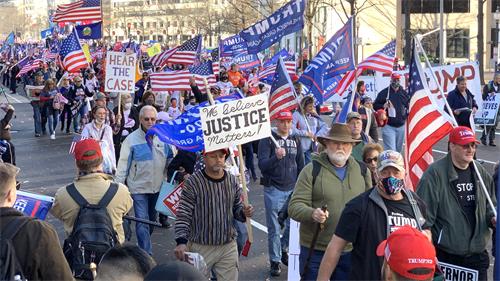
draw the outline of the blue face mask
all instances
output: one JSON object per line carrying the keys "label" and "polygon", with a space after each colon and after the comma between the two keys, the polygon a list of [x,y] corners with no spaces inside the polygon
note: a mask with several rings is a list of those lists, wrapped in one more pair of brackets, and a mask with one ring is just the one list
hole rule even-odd
{"label": "blue face mask", "polygon": [[386,194],[391,195],[395,194],[401,191],[404,187],[404,181],[401,179],[396,178],[391,176],[392,177],[383,178],[381,179],[381,183],[384,190]]}

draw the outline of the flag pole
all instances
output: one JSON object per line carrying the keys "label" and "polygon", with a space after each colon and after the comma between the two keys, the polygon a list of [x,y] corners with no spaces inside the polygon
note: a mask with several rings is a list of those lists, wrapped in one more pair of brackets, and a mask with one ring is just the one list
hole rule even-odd
{"label": "flag pole", "polygon": [[[441,86],[438,81],[437,78],[432,70],[432,67],[423,48],[421,44],[420,39],[422,35],[415,36],[415,40],[424,56],[426,63],[430,69],[431,75],[436,83],[439,89],[439,93],[444,101],[445,105],[448,110],[450,116],[453,121],[453,127],[457,127],[458,125],[452,110],[445,96]],[[484,181],[479,172],[476,162],[473,159],[472,163],[476,174],[479,180],[481,188],[486,196],[489,206],[491,207],[495,217],[497,217],[497,212],[496,208],[493,203],[491,197],[486,188]]]}

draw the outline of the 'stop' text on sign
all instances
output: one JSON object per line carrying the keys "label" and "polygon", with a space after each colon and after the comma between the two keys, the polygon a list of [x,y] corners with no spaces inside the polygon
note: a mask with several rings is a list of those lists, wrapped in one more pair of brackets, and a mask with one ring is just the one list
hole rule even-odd
{"label": "'stop' text on sign", "polygon": [[136,54],[128,54],[121,52],[107,52],[106,59],[106,68],[105,87],[105,91],[111,92],[134,93],[135,89],[135,78],[136,58]]}
{"label": "'stop' text on sign", "polygon": [[226,148],[232,145],[237,145],[268,137],[271,135],[271,129],[267,97],[263,94],[242,99],[206,107],[200,109],[205,150],[210,151]]}

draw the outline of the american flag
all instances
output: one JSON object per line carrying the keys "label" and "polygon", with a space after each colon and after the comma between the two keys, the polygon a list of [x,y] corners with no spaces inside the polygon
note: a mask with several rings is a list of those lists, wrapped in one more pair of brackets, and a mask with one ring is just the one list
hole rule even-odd
{"label": "american flag", "polygon": [[52,50],[46,49],[43,51],[42,58],[46,61],[52,61],[56,59],[59,54],[56,51]]}
{"label": "american flag", "polygon": [[421,176],[433,161],[432,151],[432,147],[452,130],[453,126],[452,119],[437,103],[426,84],[426,80],[422,69],[418,55],[414,46],[409,73],[409,86],[408,93],[412,96],[410,101],[409,114],[406,124],[406,144],[405,151],[407,162],[407,169],[412,185],[416,187]]}
{"label": "american flag", "polygon": [[[16,74],[16,78],[22,77],[22,76],[31,71],[37,70],[37,69],[42,67],[44,63],[45,62],[41,59],[34,59],[24,64],[17,75]],[[21,67],[21,66],[22,65],[18,64],[19,67]]]}
{"label": "american flag", "polygon": [[355,79],[355,77],[361,75],[364,69],[369,69],[380,72],[385,73],[392,73],[394,65],[396,41],[392,41],[375,53],[367,58],[357,65],[357,70],[348,72],[344,75],[339,83],[336,88],[329,92],[324,95],[325,100],[332,96],[333,94],[337,93],[341,95],[346,92],[347,89]]}
{"label": "american flag", "polygon": [[85,137],[78,134],[75,134],[71,143],[69,150],[69,154],[74,154],[75,147],[77,143],[78,142],[89,138],[87,137]]}
{"label": "american flag", "polygon": [[54,13],[53,22],[71,22],[94,21],[102,21],[101,5],[100,0],[81,0],[76,2],[68,4],[58,5],[56,12]]}
{"label": "american flag", "polygon": [[78,39],[78,36],[75,29],[69,34],[67,38],[62,41],[60,53],[60,58],[62,62],[63,67],[69,72],[77,72],[81,69],[89,66],[81,46]]}
{"label": "american flag", "polygon": [[202,35],[198,35],[193,38],[185,42],[180,46],[177,47],[174,52],[163,61],[162,65],[169,63],[173,64],[190,65],[194,64],[197,58],[197,56],[201,48],[202,42]]}
{"label": "american flag", "polygon": [[155,66],[163,66],[165,61],[173,54],[174,54],[178,47],[174,47],[176,48],[169,49],[162,52],[156,55],[155,55],[149,59],[150,63]]}
{"label": "american flag", "polygon": [[[259,76],[259,80],[265,80],[272,81],[273,77],[274,77],[277,66],[277,64],[270,64],[262,69],[259,73],[258,78]],[[292,74],[296,74],[296,63],[295,56],[291,55],[283,59],[286,70],[290,77]]]}
{"label": "american flag", "polygon": [[270,118],[273,119],[282,111],[287,110],[292,110],[296,108],[297,104],[296,98],[294,92],[294,88],[289,76],[287,72],[282,58],[280,57],[278,61],[270,92],[269,105],[270,114]]}
{"label": "american flag", "polygon": [[212,66],[214,74],[218,75],[220,72],[220,63],[219,48],[215,48],[211,53]]}
{"label": "american flag", "polygon": [[192,76],[194,76],[197,84],[201,91],[206,91],[204,82],[204,78],[206,78],[209,85],[212,85],[216,83],[215,75],[214,75],[211,61],[208,61],[199,65],[190,67],[186,70],[163,72],[152,73],[150,76],[151,86],[153,91],[158,92],[180,90],[178,91],[187,90],[191,90],[189,81]]}

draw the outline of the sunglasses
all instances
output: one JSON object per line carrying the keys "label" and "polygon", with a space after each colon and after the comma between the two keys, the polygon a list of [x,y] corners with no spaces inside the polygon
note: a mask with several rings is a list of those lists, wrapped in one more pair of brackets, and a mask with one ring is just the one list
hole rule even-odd
{"label": "sunglasses", "polygon": [[465,150],[469,149],[470,148],[474,149],[478,146],[477,145],[476,143],[468,143],[470,144],[462,145],[458,145],[460,146]]}
{"label": "sunglasses", "polygon": [[147,122],[152,121],[152,122],[156,122],[157,119],[153,117],[149,118],[151,117],[144,117],[143,120]]}
{"label": "sunglasses", "polygon": [[373,161],[377,162],[378,161],[378,157],[374,157],[372,158],[366,158],[365,161],[367,163],[373,162]]}

